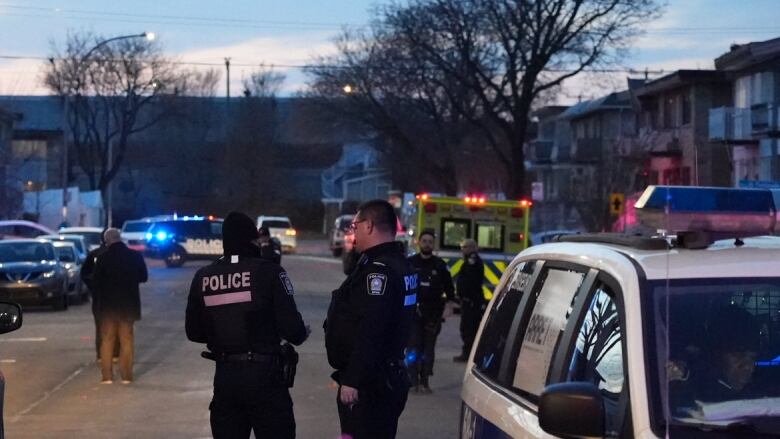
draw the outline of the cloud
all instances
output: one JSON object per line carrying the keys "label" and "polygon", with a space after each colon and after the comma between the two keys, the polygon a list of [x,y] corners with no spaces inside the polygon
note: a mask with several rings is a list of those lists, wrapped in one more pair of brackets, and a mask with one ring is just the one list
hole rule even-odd
{"label": "cloud", "polygon": [[[262,63],[275,66],[275,71],[286,74],[287,78],[283,86],[282,94],[290,94],[303,88],[305,84],[305,76],[302,70],[296,66],[309,64],[313,57],[332,54],[336,51],[335,46],[329,42],[332,33],[310,33],[305,34],[272,38],[268,37],[257,38],[230,45],[185,51],[176,55],[181,61],[219,63],[214,68],[221,69],[224,78],[224,61],[226,57],[231,58],[231,76],[230,81],[231,95],[239,95],[243,89],[242,80],[250,76],[257,68]],[[224,94],[224,84],[219,89],[220,94]]]}

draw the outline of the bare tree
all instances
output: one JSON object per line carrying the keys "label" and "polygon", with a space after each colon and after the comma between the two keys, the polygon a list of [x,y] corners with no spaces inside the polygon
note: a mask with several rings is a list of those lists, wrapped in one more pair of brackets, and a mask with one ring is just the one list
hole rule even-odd
{"label": "bare tree", "polygon": [[[70,33],[62,51],[55,48],[44,73],[44,83],[52,93],[62,97],[66,110],[70,147],[75,153],[76,162],[87,178],[91,189],[99,189],[105,198],[107,186],[118,174],[131,143],[131,137],[150,128],[165,118],[176,113],[166,98],[183,95],[194,89],[207,90],[209,83],[215,82],[214,72],[194,76],[191,72],[179,71],[172,59],[167,58],[158,44],[141,38],[129,38],[106,42],[106,38],[90,33]],[[73,179],[71,164],[67,163],[68,181]]]}
{"label": "bare tree", "polygon": [[[478,127],[491,147],[492,153],[503,166],[508,180],[507,188],[510,196],[519,196],[525,193],[524,147],[529,121],[528,115],[537,98],[559,86],[566,80],[588,70],[615,64],[624,56],[629,45],[638,34],[640,27],[660,14],[661,8],[657,0],[413,0],[403,3],[396,3],[378,10],[376,19],[372,26],[374,35],[392,35],[390,42],[403,51],[404,55],[414,59],[427,75],[447,80],[438,82],[451,104],[459,102],[451,96],[465,92],[476,97],[476,105],[451,105],[452,109]],[[340,48],[339,62],[348,61],[351,54]],[[417,91],[414,83],[408,84],[410,97],[417,98]],[[389,64],[375,64],[375,69],[393,69]],[[373,46],[367,45],[360,53],[372,54]],[[350,72],[354,70],[348,62],[345,67]],[[378,99],[387,99],[385,95],[374,95]]]}

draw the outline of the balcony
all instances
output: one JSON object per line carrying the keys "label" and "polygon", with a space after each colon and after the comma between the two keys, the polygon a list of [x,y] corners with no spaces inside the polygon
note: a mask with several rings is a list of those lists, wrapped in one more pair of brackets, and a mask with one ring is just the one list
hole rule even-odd
{"label": "balcony", "polygon": [[530,143],[531,149],[531,161],[538,163],[550,163],[552,159],[553,141],[545,140],[535,140]]}
{"label": "balcony", "polygon": [[728,107],[710,108],[709,115],[709,139],[712,141],[717,141],[733,143],[754,143],[753,132],[751,124],[751,109]]}
{"label": "balcony", "polygon": [[762,104],[758,104],[751,107],[751,125],[753,136],[764,136],[777,137],[780,126],[780,103],[766,103]]}
{"label": "balcony", "polygon": [[602,148],[602,138],[580,138],[574,140],[573,156],[573,160],[579,162],[597,162],[601,160]]}

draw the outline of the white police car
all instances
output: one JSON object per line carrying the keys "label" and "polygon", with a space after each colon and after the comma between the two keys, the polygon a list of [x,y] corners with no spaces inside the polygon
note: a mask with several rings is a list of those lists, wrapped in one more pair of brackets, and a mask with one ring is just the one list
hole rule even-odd
{"label": "white police car", "polygon": [[659,438],[737,437],[752,438],[780,436],[780,237],[767,236],[780,230],[778,206],[771,191],[717,188],[649,187],[637,203],[637,214],[646,226],[668,232],[656,237],[597,234],[562,237],[560,242],[531,247],[519,254],[507,268],[484,317],[466,369],[462,392],[461,438],[614,437]]}
{"label": "white police car", "polygon": [[145,235],[146,241],[145,255],[152,258],[163,259],[167,267],[180,267],[188,260],[195,260],[200,259],[213,260],[222,255],[222,219],[212,217],[194,216],[182,216],[175,219],[166,220],[155,222]]}

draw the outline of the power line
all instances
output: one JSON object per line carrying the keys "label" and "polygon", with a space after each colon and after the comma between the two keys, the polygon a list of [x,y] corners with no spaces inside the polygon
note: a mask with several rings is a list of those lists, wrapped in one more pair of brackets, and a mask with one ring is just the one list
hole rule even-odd
{"label": "power line", "polygon": [[[237,67],[243,67],[256,68],[261,66],[275,68],[306,70],[315,69],[349,69],[349,66],[334,64],[311,64],[305,63],[301,64],[271,63],[266,61],[255,63],[237,63],[231,62],[230,66]],[[666,73],[664,70],[653,70],[625,67],[620,68],[586,69],[581,72],[584,73],[617,74],[619,73],[632,74],[652,74],[654,75]],[[193,61],[171,60],[169,64],[208,67],[223,67],[225,62]],[[0,55],[0,59],[17,60],[26,60],[49,61],[51,57],[33,56],[9,55]],[[548,73],[571,73],[575,69],[557,69],[551,68],[542,70]],[[63,58],[53,58],[59,60]]]}
{"label": "power line", "polygon": [[[160,15],[136,13],[78,9],[70,9],[29,6],[11,3],[0,2],[0,6],[10,9],[22,11],[36,11],[44,14],[5,13],[0,16],[8,16],[34,18],[61,18],[77,20],[99,19],[103,21],[142,24],[153,24],[183,26],[210,27],[234,27],[268,29],[297,29],[320,30],[339,29],[345,26],[356,28],[367,27],[367,24],[266,20],[255,20],[240,18],[195,16],[191,15],[178,15],[164,14]],[[678,27],[671,26],[659,28],[653,28],[643,31],[650,34],[780,34],[780,26],[720,26]]]}

